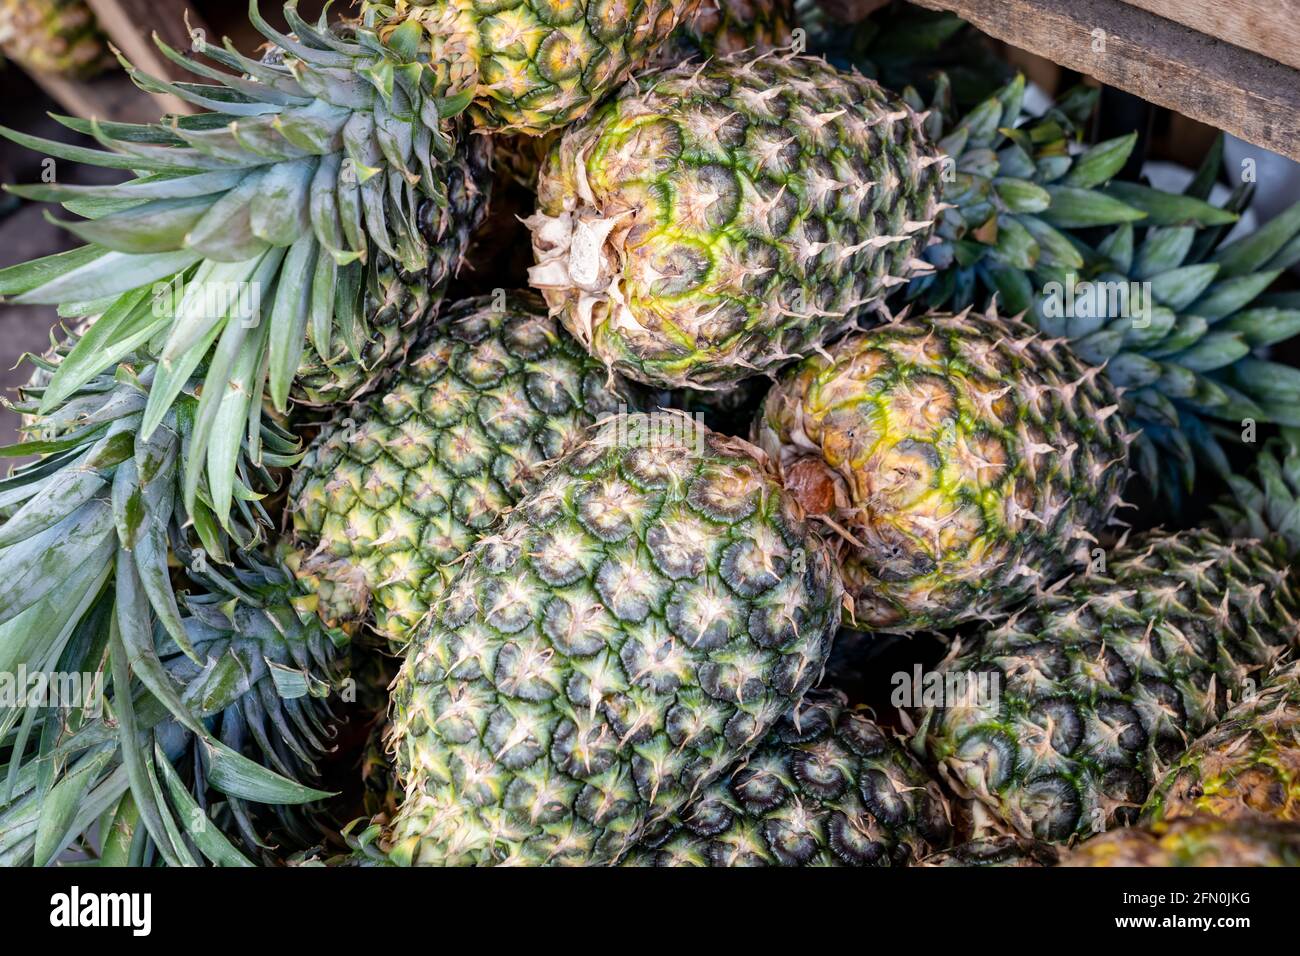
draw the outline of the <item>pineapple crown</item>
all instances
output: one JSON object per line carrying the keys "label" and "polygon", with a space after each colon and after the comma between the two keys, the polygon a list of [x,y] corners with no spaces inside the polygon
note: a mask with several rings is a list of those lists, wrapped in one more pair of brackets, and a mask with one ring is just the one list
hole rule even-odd
{"label": "pineapple crown", "polygon": [[[235,441],[228,469],[212,469],[206,482],[189,456],[204,417],[197,376],[184,383],[147,441],[140,434],[167,370],[139,354],[65,392],[63,374],[77,362],[81,344],[101,331],[99,322],[82,337],[72,336],[38,367],[49,379],[25,388],[15,410],[37,414],[43,398],[56,393],[54,407],[27,426],[40,437],[0,450],[0,457],[41,455],[0,481],[0,574],[0,670],[102,675],[114,688],[110,717],[17,705],[0,714],[0,754],[6,762],[0,793],[0,818],[33,823],[0,848],[0,855],[49,863],[129,790],[156,850],[166,862],[186,862],[194,851],[223,862],[232,852],[201,830],[182,839],[167,812],[159,774],[178,816],[196,826],[191,805],[211,788],[227,796],[231,819],[253,848],[264,845],[242,800],[290,806],[324,796],[298,780],[314,773],[310,756],[323,750],[321,730],[328,715],[313,700],[337,675],[333,660],[342,640],[296,606],[301,599],[288,572],[257,559],[253,550],[270,520],[259,499],[276,485],[269,469],[296,461],[294,440],[260,416],[245,422],[255,437]],[[195,778],[187,792],[171,763],[183,759]],[[148,731],[154,748],[138,746],[137,734]],[[177,592],[177,579],[189,581],[191,593]]]}
{"label": "pineapple crown", "polygon": [[1082,359],[1106,366],[1108,376],[1126,392],[1126,413],[1143,434],[1134,451],[1136,467],[1150,486],[1176,504],[1193,488],[1198,458],[1223,475],[1231,471],[1210,420],[1242,425],[1248,420],[1300,426],[1295,410],[1300,391],[1300,374],[1263,357],[1262,351],[1300,331],[1300,300],[1285,294],[1263,294],[1285,268],[1300,260],[1300,202],[1251,234],[1225,243],[1229,226],[1250,201],[1252,186],[1243,183],[1220,208],[1206,202],[1221,164],[1222,140],[1211,150],[1183,194],[1172,194],[1131,183],[1112,183],[1108,189],[1148,214],[1141,223],[1123,223],[1093,248],[1072,237],[1084,266],[1063,270],[1041,266],[1033,273],[1040,292],[1027,320],[1050,334],[1068,337]]}
{"label": "pineapple crown", "polygon": [[[11,711],[0,730],[0,859],[7,864],[47,865],[72,848],[116,864],[143,863],[154,857],[170,865],[194,865],[202,858],[216,865],[252,865],[231,839],[241,839],[249,852],[269,858],[277,837],[305,846],[318,836],[298,808],[330,796],[302,781],[319,777],[314,760],[327,750],[335,718],[323,699],[341,677],[339,646],[312,618],[293,609],[294,584],[289,574],[249,553],[226,575],[209,569],[189,577],[197,592],[183,596],[185,642],[176,642],[160,626],[129,627],[122,618],[123,587],[103,589],[50,657],[24,663],[58,673],[100,674],[107,687],[97,707],[27,707],[16,729]],[[135,831],[134,845],[112,848],[107,828],[93,825],[109,811]]]}
{"label": "pineapple crown", "polygon": [[308,344],[326,366],[340,360],[333,343],[341,340],[356,359],[366,336],[366,286],[379,293],[376,271],[388,261],[412,273],[428,266],[431,250],[418,225],[421,204],[447,205],[447,184],[438,169],[455,156],[459,136],[452,118],[469,102],[429,59],[419,23],[387,25],[381,38],[372,13],[345,28],[304,22],[291,2],[284,13],[295,35],[281,34],[264,21],[252,1],[248,17],[276,49],[260,62],[194,36],[194,51],[230,73],[189,58],[157,40],[162,53],[209,83],[173,83],[146,76],[124,62],[134,81],[146,91],[170,94],[210,112],[143,125],[60,119],[66,126],[95,138],[107,151],[82,148],[0,129],[10,139],[51,156],[138,173],[126,184],[102,187],[47,184],[10,188],[25,198],[58,202],[85,220],[62,223],[88,246],[0,271],[0,293],[25,303],[76,303],[75,310],[105,314],[40,409],[47,414],[60,395],[74,390],[147,342],[161,365],[139,437],[148,442],[194,371],[206,360],[204,389],[210,415],[195,431],[192,455],[229,461],[230,443],[220,440],[215,426],[255,418],[264,393],[283,413]]}
{"label": "pineapple crown", "polygon": [[[1079,87],[1067,92],[1040,118],[1024,111],[1025,79],[1020,74],[963,115],[955,113],[950,79],[939,73],[924,127],[950,161],[943,174],[945,208],[938,221],[935,240],[923,253],[936,271],[912,280],[905,292],[905,299],[957,311],[995,293],[1009,313],[1025,312],[1034,302],[1034,291],[1028,272],[1038,266],[1082,268],[1084,261],[1062,229],[1121,223],[1142,218],[1143,212],[1098,189],[1121,170],[1137,140],[1134,133],[1081,149],[1082,127],[1095,106],[1097,92]],[[902,95],[915,110],[924,108],[918,92],[910,86]]]}
{"label": "pineapple crown", "polygon": [[1282,428],[1280,437],[1266,443],[1254,460],[1251,477],[1238,474],[1226,475],[1231,494],[1212,508],[1226,534],[1234,538],[1251,538],[1269,542],[1293,562],[1300,557],[1300,428]]}

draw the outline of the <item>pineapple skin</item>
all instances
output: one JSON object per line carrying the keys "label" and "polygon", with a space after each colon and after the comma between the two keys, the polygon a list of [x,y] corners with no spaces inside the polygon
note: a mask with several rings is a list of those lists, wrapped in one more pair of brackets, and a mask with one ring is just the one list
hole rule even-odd
{"label": "pineapple skin", "polygon": [[833,690],[813,690],[777,723],[757,750],[727,781],[720,781],[681,815],[680,824],[628,859],[629,866],[900,866],[947,846],[953,839],[947,804],[938,786],[905,749],[863,711],[851,709],[844,694]]}
{"label": "pineapple skin", "polygon": [[[702,0],[693,16],[687,17],[635,72],[671,67],[689,59],[699,59],[744,51],[756,55],[789,46],[793,41],[792,29],[796,19],[792,0]],[[559,140],[562,130],[556,129],[545,135],[509,134],[497,136],[494,151],[498,168],[529,191],[536,192],[540,168],[552,146]]]}
{"label": "pineapple skin", "polygon": [[327,350],[331,360],[326,361],[313,349],[305,349],[292,390],[294,401],[307,406],[335,405],[352,400],[372,389],[385,370],[402,365],[412,344],[437,318],[446,288],[461,266],[473,234],[486,217],[492,189],[492,145],[487,137],[466,135],[457,142],[454,156],[438,170],[446,190],[445,203],[423,197],[416,207],[416,224],[427,245],[428,259],[422,270],[411,272],[376,248],[373,253],[375,264],[368,274],[364,308],[366,335],[356,356],[337,324],[332,327]]}
{"label": "pineapple skin", "polygon": [[1144,808],[1144,819],[1151,821],[1169,820],[1203,814],[1225,819],[1263,819],[1300,823],[1300,664],[1292,664],[1271,676],[1260,691],[1234,707],[1223,720],[1193,744],[1153,791]]}
{"label": "pineapple skin", "polygon": [[493,536],[479,542],[409,651],[393,690],[393,729],[391,739],[405,800],[391,828],[387,851],[396,863],[447,865],[616,863],[649,829],[669,819],[750,751],[818,677],[834,634],[841,595],[830,552],[746,444],[701,431],[644,442],[625,437],[651,421],[647,416],[627,416],[595,437],[557,465]]}
{"label": "pineapple skin", "polygon": [[0,44],[5,54],[27,69],[40,73],[50,73],[82,80],[89,79],[113,65],[114,59],[92,11],[83,0],[0,0]]}
{"label": "pineapple skin", "polygon": [[627,74],[655,50],[698,5],[700,0],[644,0],[632,5],[623,0],[577,0],[563,5],[537,0],[485,4],[478,0],[412,0],[399,10],[391,3],[366,1],[362,7],[391,17],[393,28],[411,20],[422,24],[435,61],[443,60],[453,88],[473,91],[469,112],[477,125],[494,130],[539,135],[578,119],[626,78]]}
{"label": "pineapple skin", "polygon": [[1200,816],[1153,824],[1150,828],[1128,828],[1115,831],[1088,841],[1063,856],[1060,865],[1070,867],[1300,867],[1300,826],[1277,821],[1251,820],[1230,820]]}
{"label": "pineapple skin", "polygon": [[327,623],[354,631],[368,620],[393,646],[403,646],[456,569],[453,563],[535,485],[547,464],[579,446],[594,422],[637,400],[625,383],[614,379],[550,318],[537,294],[525,291],[465,300],[449,308],[403,366],[394,370],[380,390],[359,404],[340,410],[314,441],[293,476],[290,489],[295,571],[319,598],[318,611]]}
{"label": "pineapple skin", "polygon": [[995,628],[989,628],[940,667],[943,673],[987,674],[997,678],[1000,692],[990,701],[972,695],[923,712],[915,742],[923,744],[942,775],[963,798],[977,798],[1022,835],[1058,843],[1131,823],[1165,768],[1220,719],[1248,685],[1297,644],[1297,593],[1284,562],[1257,541],[1226,541],[1206,529],[1174,533],[1152,532],[1112,554],[1106,571],[1075,578]]}
{"label": "pineapple skin", "polygon": [[923,265],[917,258],[937,212],[940,158],[910,107],[872,82],[805,56],[725,57],[640,76],[588,119],[570,128],[547,157],[538,185],[538,213],[528,219],[537,263],[529,277],[569,329],[603,362],[630,378],[664,388],[716,387],[776,369],[851,327],[857,316]]}
{"label": "pineapple skin", "polygon": [[788,373],[769,392],[754,427],[754,441],[778,461],[811,512],[830,515],[847,533],[839,544],[846,590],[853,599],[853,627],[902,632],[951,626],[994,615],[1055,580],[1074,563],[1084,562],[1121,501],[1128,437],[1116,395],[1103,374],[1079,361],[1064,342],[1043,339],[1017,321],[967,311],[961,315],[929,314],[899,320],[841,340]]}
{"label": "pineapple skin", "polygon": [[790,46],[797,21],[793,0],[702,0],[693,16],[685,20],[650,59],[647,67],[654,68],[672,66],[692,58],[699,60],[747,51],[752,56]]}

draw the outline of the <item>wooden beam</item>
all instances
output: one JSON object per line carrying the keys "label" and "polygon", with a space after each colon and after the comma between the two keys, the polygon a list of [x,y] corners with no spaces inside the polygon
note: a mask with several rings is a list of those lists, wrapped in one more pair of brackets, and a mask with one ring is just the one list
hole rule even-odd
{"label": "wooden beam", "polygon": [[955,12],[992,36],[1035,53],[1283,155],[1300,161],[1300,70],[1198,32],[1118,0],[914,0],[923,7]]}
{"label": "wooden beam", "polygon": [[1125,0],[1129,4],[1191,28],[1202,34],[1220,39],[1240,48],[1250,50],[1295,68],[1300,68],[1300,0]]}
{"label": "wooden beam", "polygon": [[[170,46],[183,53],[190,52],[192,44],[186,25],[187,14],[190,27],[203,31],[209,40],[216,40],[203,19],[188,0],[88,0],[102,28],[131,63],[146,73],[163,79],[193,81],[195,77],[163,56],[153,40],[154,32]],[[164,97],[166,112],[197,113],[197,108],[176,97]]]}

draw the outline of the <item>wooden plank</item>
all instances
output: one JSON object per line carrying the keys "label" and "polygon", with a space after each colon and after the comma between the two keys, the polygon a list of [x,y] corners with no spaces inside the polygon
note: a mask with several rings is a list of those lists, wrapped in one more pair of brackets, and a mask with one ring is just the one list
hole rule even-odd
{"label": "wooden plank", "polygon": [[147,123],[157,122],[167,108],[159,99],[139,89],[123,71],[109,72],[87,81],[78,81],[55,75],[32,71],[28,73],[36,83],[69,114],[87,119],[113,120],[118,122]]}
{"label": "wooden plank", "polygon": [[[154,32],[170,46],[184,53],[191,51],[192,44],[186,25],[186,16],[191,28],[203,30],[208,39],[215,39],[206,23],[188,0],[88,0],[102,27],[112,41],[136,67],[153,76],[173,80],[193,80],[194,76],[165,58],[152,40]],[[171,112],[194,113],[198,108],[170,95],[166,100],[166,109]]]}
{"label": "wooden plank", "polygon": [[1235,46],[1256,52],[1292,67],[1300,68],[1300,0],[1125,0],[1129,4],[1189,27],[1200,33],[1223,40]]}
{"label": "wooden plank", "polygon": [[915,0],[920,6],[955,12],[986,33],[1227,132],[1288,157],[1300,160],[1300,71],[1252,51],[1242,49],[1116,0]]}

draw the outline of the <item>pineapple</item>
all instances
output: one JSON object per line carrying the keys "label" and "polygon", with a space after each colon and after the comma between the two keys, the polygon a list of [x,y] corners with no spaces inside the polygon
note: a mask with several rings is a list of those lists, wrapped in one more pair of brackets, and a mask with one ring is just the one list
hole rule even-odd
{"label": "pineapple", "polygon": [[820,674],[838,618],[840,592],[830,553],[749,445],[709,433],[681,415],[619,416],[553,468],[496,533],[476,545],[409,650],[394,688],[392,737],[404,800],[390,830],[389,853],[395,862],[425,864],[553,864],[618,862],[647,831],[670,818],[746,755]]}
{"label": "pineapple", "polygon": [[518,0],[511,4],[484,4],[470,0],[363,0],[362,9],[386,22],[380,31],[381,39],[413,22],[422,27],[438,83],[449,82],[450,91],[469,101],[469,112],[477,126],[495,131],[540,135],[575,121],[624,80],[631,69],[650,56],[680,23],[690,19],[701,0],[645,0],[632,6],[620,0],[576,0],[562,5],[543,0]]}
{"label": "pineapple", "polygon": [[458,302],[378,392],[358,405],[344,409],[321,432],[294,473],[291,489],[296,570],[319,597],[319,610],[326,623],[353,631],[370,617],[377,632],[398,647],[405,643],[454,569],[454,562],[537,482],[546,464],[578,446],[594,422],[636,399],[622,383],[609,381],[602,367],[548,317],[537,294],[512,292]]}
{"label": "pineapple", "polygon": [[567,130],[546,160],[538,186],[538,212],[528,219],[537,263],[528,279],[595,356],[627,377],[662,387],[721,387],[738,379],[769,371],[851,327],[859,310],[871,307],[922,264],[917,260],[938,210],[940,156],[924,135],[921,118],[907,105],[860,75],[843,73],[811,57],[731,56],[642,76],[585,121]]}
{"label": "pineapple", "polygon": [[1143,810],[1147,820],[1171,820],[1200,813],[1227,819],[1278,819],[1300,824],[1300,663],[1293,663],[1270,676],[1258,694],[1245,697],[1223,720],[1193,744],[1151,793]]}
{"label": "pineapple", "polygon": [[828,865],[876,866],[903,865],[949,844],[952,832],[944,796],[917,763],[887,732],[864,714],[850,709],[843,694],[832,690],[813,691],[781,719],[747,761],[726,780],[716,783],[681,815],[681,824],[629,858],[629,865],[696,866],[770,865],[797,866]]}
{"label": "pineapple", "polygon": [[1062,858],[1061,865],[1072,867],[1169,867],[1174,866],[1213,867],[1300,866],[1300,826],[1272,821],[1230,821],[1209,817],[1196,817],[1155,824],[1150,829],[1136,828],[1123,829],[1087,842]]}
{"label": "pineapple", "polygon": [[[1151,532],[1115,550],[1101,571],[1069,580],[999,626],[982,631],[968,646],[958,646],[940,670],[965,692],[923,713],[916,739],[960,796],[978,799],[1021,834],[1055,842],[1092,835],[1116,823],[1131,823],[1161,773],[1300,641],[1300,599],[1285,562],[1260,541],[1227,541],[1207,529],[1175,533]],[[976,696],[976,675],[988,677],[998,693]]]}
{"label": "pineapple", "polygon": [[50,73],[82,80],[90,78],[113,65],[113,58],[93,13],[84,0],[0,0],[0,47],[7,56],[28,70],[38,73]]}
{"label": "pineapple", "polygon": [[[670,387],[710,387],[775,369],[853,326],[895,286],[907,282],[909,294],[968,303],[977,277],[1028,308],[1034,300],[1024,271],[1039,263],[1082,265],[1082,257],[1055,223],[1113,224],[1142,218],[1146,213],[1100,191],[1133,149],[1131,135],[1068,155],[1092,98],[1071,92],[1055,108],[1020,131],[1025,83],[1020,76],[953,123],[944,76],[929,111],[910,87],[901,102],[861,77],[806,58],[731,57],[643,77],[623,90],[617,100],[565,133],[559,147],[552,150],[539,183],[539,212],[529,220],[537,264],[529,278],[598,356],[632,378]],[[788,128],[817,130],[788,140]],[[836,113],[838,99],[851,103],[847,113]]]}
{"label": "pineapple", "polygon": [[805,362],[771,389],[755,425],[755,441],[782,464],[787,483],[809,513],[823,516],[840,531],[841,564],[856,627],[901,632],[943,627],[994,615],[1054,580],[1075,561],[1087,561],[1097,533],[1112,519],[1126,475],[1125,450],[1130,437],[1117,410],[1119,399],[1103,374],[1079,361],[1064,343],[1043,339],[1016,321],[968,312],[961,315],[932,314],[906,318],[843,339]]}
{"label": "pineapple", "polygon": [[[1285,431],[1281,445],[1267,447],[1256,460],[1253,478],[1232,477],[1233,500],[1216,508],[1229,539],[1207,528],[1174,533],[1150,532],[1117,547],[1102,567],[1062,584],[999,627],[986,630],[942,664],[948,676],[990,675],[1000,682],[997,700],[960,699],[924,711],[914,743],[925,750],[962,796],[976,798],[1021,834],[1058,842],[1133,821],[1150,796],[1149,817],[1158,816],[1166,800],[1196,800],[1197,781],[1230,799],[1237,791],[1230,778],[1239,766],[1244,781],[1258,781],[1265,767],[1250,768],[1253,751],[1224,753],[1218,745],[1237,742],[1234,727],[1244,731],[1259,714],[1246,700],[1231,722],[1178,763],[1195,738],[1211,730],[1237,702],[1251,696],[1273,667],[1300,648],[1300,592],[1289,568],[1300,547],[1296,490],[1300,487],[1299,433]],[[1286,807],[1289,796],[1265,785],[1242,799]],[[1286,710],[1278,706],[1279,736],[1260,723],[1264,746],[1285,747]],[[1277,701],[1290,691],[1273,687],[1268,700]],[[1277,782],[1287,783],[1286,769],[1279,768]]]}

